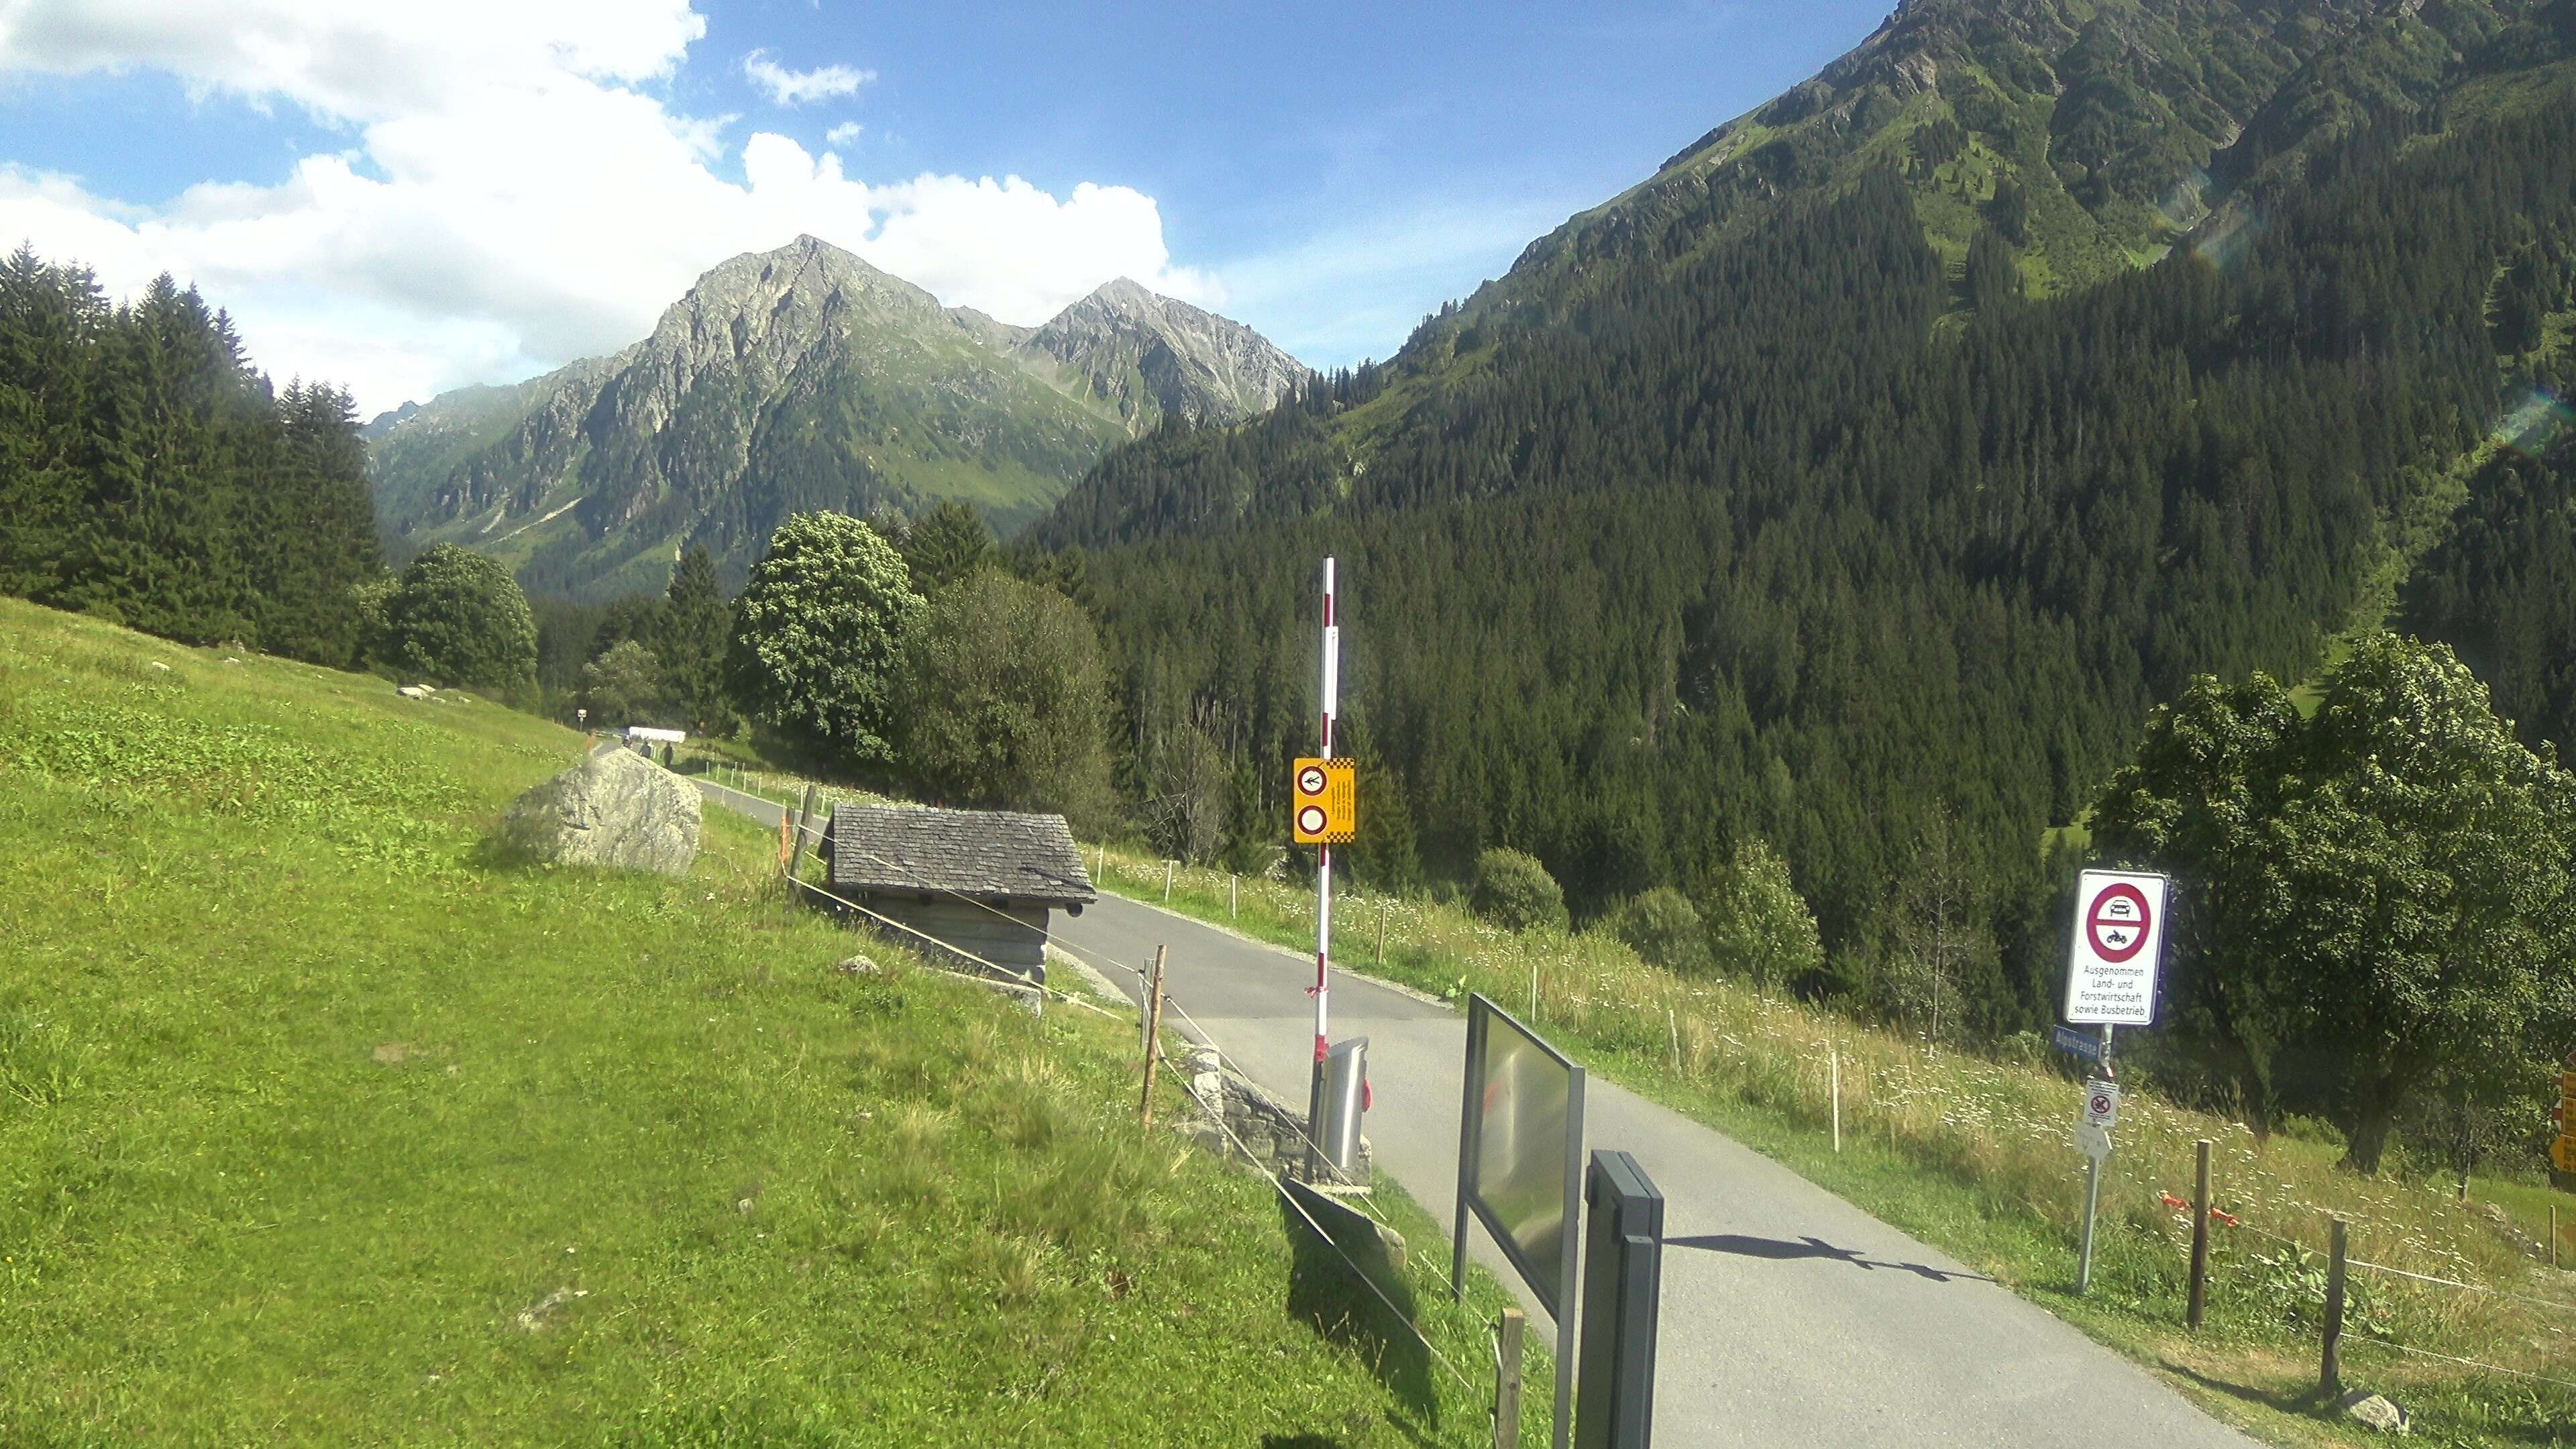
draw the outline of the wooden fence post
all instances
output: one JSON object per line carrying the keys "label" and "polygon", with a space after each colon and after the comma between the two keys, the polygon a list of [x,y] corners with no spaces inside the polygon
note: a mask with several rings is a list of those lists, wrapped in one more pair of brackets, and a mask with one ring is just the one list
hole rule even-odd
{"label": "wooden fence post", "polygon": [[1517,1307],[1504,1308],[1498,1325],[1498,1366],[1493,1443],[1496,1449],[1517,1449],[1520,1438],[1524,1313]]}
{"label": "wooden fence post", "polygon": [[2187,1315],[2187,1326],[2196,1332],[2204,1321],[2208,1273],[2209,1228],[2212,1205],[2212,1140],[2200,1138],[2196,1144],[2196,1184],[2194,1202],[2195,1217],[2191,1244]]}
{"label": "wooden fence post", "polygon": [[1163,997],[1164,964],[1168,946],[1158,945],[1149,977],[1145,1010],[1145,1049],[1144,1082],[1140,1110],[1141,1125],[1149,1129],[1152,1122],[1152,1101],[1159,1057],[1159,1030]]}
{"label": "wooden fence post", "polygon": [[2320,1384],[2322,1392],[2329,1396],[2340,1395],[2343,1386],[2340,1375],[2340,1345],[2346,1304],[2348,1221],[2337,1217],[2332,1221]]}
{"label": "wooden fence post", "polygon": [[1829,1048],[1829,1093],[1831,1100],[1831,1122],[1833,1151],[1839,1155],[1841,1148],[1839,1073],[1839,1054],[1838,1043]]}

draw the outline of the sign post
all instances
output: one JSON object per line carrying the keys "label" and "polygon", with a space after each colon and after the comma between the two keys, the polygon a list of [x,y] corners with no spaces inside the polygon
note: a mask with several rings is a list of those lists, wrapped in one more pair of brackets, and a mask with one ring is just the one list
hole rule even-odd
{"label": "sign post", "polygon": [[[1331,904],[1331,832],[1320,828],[1313,835],[1319,851],[1317,942],[1313,1055],[1305,1159],[1306,1181],[1316,1181],[1320,1167],[1319,1145],[1324,1129],[1326,1082]],[[1323,787],[1312,793],[1320,798],[1330,787],[1331,772],[1320,767],[1332,757],[1334,721],[1338,704],[1338,626],[1335,616],[1335,559],[1323,560],[1320,738],[1322,761],[1298,762],[1293,823],[1300,839],[1305,838],[1309,807],[1306,786],[1320,774]],[[1347,769],[1343,778],[1343,796],[1350,794]],[[1311,822],[1329,827],[1329,819]]]}
{"label": "sign post", "polygon": [[2087,1159],[2086,1209],[2082,1228],[2077,1293],[2089,1292],[2102,1168],[2112,1151],[2111,1129],[2115,1123],[2119,1093],[2111,1055],[2114,1027],[2153,1023],[2156,985],[2165,941],[2169,880],[2161,875],[2091,870],[2081,874],[2064,1012],[2068,1024],[2099,1026],[2098,1049],[2087,1054],[2068,1040],[2078,1034],[2058,1028],[2060,1044],[2100,1062],[2100,1075],[2087,1083],[2076,1143]]}

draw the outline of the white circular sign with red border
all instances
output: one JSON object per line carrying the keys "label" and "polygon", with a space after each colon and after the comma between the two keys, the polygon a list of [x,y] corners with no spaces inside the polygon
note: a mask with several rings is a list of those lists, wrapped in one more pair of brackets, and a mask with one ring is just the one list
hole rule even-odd
{"label": "white circular sign with red border", "polygon": [[2133,872],[2085,871],[2080,878],[2072,936],[2064,1020],[2071,1024],[2147,1025],[2154,1020],[2156,983],[2163,950],[2169,882],[2164,876]]}

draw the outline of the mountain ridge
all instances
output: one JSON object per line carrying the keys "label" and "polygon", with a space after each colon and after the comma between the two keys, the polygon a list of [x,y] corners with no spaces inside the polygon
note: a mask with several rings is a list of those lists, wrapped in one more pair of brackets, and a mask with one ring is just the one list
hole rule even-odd
{"label": "mountain ridge", "polygon": [[802,508],[914,514],[940,501],[967,501],[1005,532],[1039,513],[1105,450],[1170,416],[1221,423],[1256,413],[1300,385],[1308,371],[1249,328],[1115,278],[1038,327],[1016,327],[936,296],[821,239],[803,234],[780,248],[730,257],[705,271],[637,343],[513,385],[463,388],[381,414],[365,426],[381,525],[396,555],[447,540],[502,556],[533,590],[591,599],[652,587],[678,548],[704,542],[737,582],[779,519]]}

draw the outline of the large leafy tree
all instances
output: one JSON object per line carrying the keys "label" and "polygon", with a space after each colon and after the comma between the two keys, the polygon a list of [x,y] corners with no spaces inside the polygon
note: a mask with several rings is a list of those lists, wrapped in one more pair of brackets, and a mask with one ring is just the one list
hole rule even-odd
{"label": "large leafy tree", "polygon": [[937,794],[957,803],[1057,811],[1082,824],[1095,824],[1110,802],[1106,675],[1092,624],[1062,594],[984,569],[961,579],[933,599],[907,639],[903,689],[903,764]]}
{"label": "large leafy tree", "polygon": [[503,564],[449,543],[430,548],[406,566],[383,601],[383,634],[371,651],[376,661],[403,673],[445,684],[472,687],[515,699],[534,692],[537,631],[524,594]]}
{"label": "large leafy tree", "polygon": [[754,717],[861,763],[890,759],[893,691],[903,632],[925,603],[913,589],[901,556],[867,524],[843,513],[796,513],[780,525],[737,602],[727,669],[737,698]]}
{"label": "large leafy tree", "polygon": [[2367,638],[2327,677],[2322,705],[2303,719],[2277,684],[2260,676],[2232,689],[2205,678],[2152,721],[2138,760],[2115,777],[2095,813],[2095,843],[2116,859],[2171,870],[2183,888],[2171,993],[2177,1031],[2200,1039],[2262,1109],[2322,1111],[2348,1133],[2351,1167],[2376,1172],[2392,1126],[2414,1097],[2439,1084],[2484,1081],[2493,1061],[2518,1057],[2537,1071],[2576,1035],[2576,871],[2576,777],[2522,746],[2491,709],[2486,689],[2447,649],[2383,634]]}

